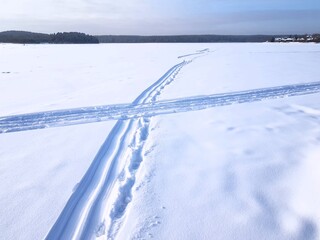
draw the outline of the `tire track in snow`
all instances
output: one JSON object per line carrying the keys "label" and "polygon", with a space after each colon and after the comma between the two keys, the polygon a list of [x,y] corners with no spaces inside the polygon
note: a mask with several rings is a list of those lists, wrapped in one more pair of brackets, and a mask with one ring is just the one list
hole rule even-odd
{"label": "tire track in snow", "polygon": [[[97,238],[108,234],[108,237],[114,237],[119,227],[119,220],[125,212],[126,206],[131,200],[131,193],[132,187],[135,181],[135,173],[142,160],[142,152],[144,144],[149,132],[149,120],[146,116],[128,120],[119,120],[109,134],[86,173],[78,185],[76,190],[72,195],[55,223],[47,235],[46,239],[88,239]],[[156,82],[139,95],[137,99],[130,105],[134,106],[154,102],[164,87],[172,82],[181,69],[183,67],[192,61],[184,61],[174,66]]]}
{"label": "tire track in snow", "polygon": [[57,127],[80,124],[111,120],[118,120],[133,119],[143,117],[149,117],[164,114],[170,114],[178,112],[196,111],[214,107],[252,102],[273,99],[320,93],[320,82],[310,82],[312,83],[295,84],[276,87],[257,89],[235,92],[191,97],[169,100],[134,103],[80,108],[71,109],[20,115],[3,117],[0,117],[0,134],[5,133],[14,132],[52,127]]}

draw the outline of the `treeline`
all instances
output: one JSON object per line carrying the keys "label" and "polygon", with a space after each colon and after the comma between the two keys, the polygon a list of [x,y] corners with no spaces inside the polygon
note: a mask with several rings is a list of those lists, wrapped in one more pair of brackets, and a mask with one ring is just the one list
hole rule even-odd
{"label": "treeline", "polygon": [[0,43],[37,43],[70,44],[103,43],[199,43],[204,42],[202,43],[243,42],[278,42],[282,41],[286,42],[291,41],[305,41],[320,42],[320,34],[306,35],[295,35],[291,36],[283,35],[180,35],[158,36],[149,36],[127,35],[106,35],[94,36],[76,32],[68,32],[49,34],[36,33],[20,31],[8,31],[4,32],[0,32]]}
{"label": "treeline", "polygon": [[219,42],[263,42],[270,41],[277,36],[263,35],[179,35],[173,36],[175,35],[165,36],[146,36],[124,35],[103,35],[101,36],[96,36],[100,43],[184,43]]}
{"label": "treeline", "polygon": [[52,43],[76,43],[74,44],[81,43],[99,43],[99,41],[96,37],[82,33],[74,32],[66,33],[65,31],[64,33],[60,33],[52,34],[50,35]]}
{"label": "treeline", "polygon": [[320,34],[315,34],[313,35],[315,42],[320,43]]}
{"label": "treeline", "polygon": [[96,37],[82,33],[76,32],[68,32],[49,34],[36,33],[20,31],[8,31],[4,32],[0,32],[0,43],[10,43],[33,44],[45,43],[60,44],[80,44],[99,43],[99,41]]}

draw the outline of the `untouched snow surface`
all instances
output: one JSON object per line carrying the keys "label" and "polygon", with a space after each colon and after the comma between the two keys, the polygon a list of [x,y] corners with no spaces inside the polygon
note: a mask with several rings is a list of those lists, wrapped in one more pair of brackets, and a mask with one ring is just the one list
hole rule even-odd
{"label": "untouched snow surface", "polygon": [[[320,167],[320,110],[319,93],[310,95],[225,106],[193,112],[178,113],[120,121],[113,128],[113,121],[22,132],[0,134],[0,221],[1,239],[61,239],[72,235],[84,238],[143,239],[319,239],[320,211],[319,171]],[[147,44],[80,46],[48,45],[0,45],[0,88],[5,90],[0,96],[0,116],[52,110],[132,102],[137,97],[136,103],[222,93],[319,81],[320,45],[310,44]],[[89,173],[94,159],[106,169],[98,168],[102,175],[94,174],[96,181],[105,181],[102,187],[88,185],[83,177]],[[64,213],[78,195],[82,200],[76,203],[73,218]],[[169,72],[168,79],[164,75],[169,69],[183,61],[187,63],[178,71]],[[121,143],[106,149],[103,143],[109,134],[107,142]],[[88,187],[88,194],[81,194],[83,186]],[[107,157],[112,151],[119,152],[111,158]],[[159,84],[149,88],[157,80]],[[58,229],[66,229],[64,234]],[[74,225],[76,234],[72,233]]]}

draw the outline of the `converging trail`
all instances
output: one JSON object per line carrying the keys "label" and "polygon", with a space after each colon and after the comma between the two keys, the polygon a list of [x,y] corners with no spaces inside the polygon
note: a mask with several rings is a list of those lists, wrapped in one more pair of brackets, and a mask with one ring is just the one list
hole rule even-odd
{"label": "converging trail", "polygon": [[[121,218],[124,214],[127,206],[131,199],[131,194],[132,188],[135,182],[135,174],[143,159],[142,151],[149,132],[150,119],[147,117],[141,117],[128,120],[119,120],[113,128],[97,154],[91,165],[67,203],[59,217],[47,235],[46,239],[90,239],[107,235],[107,239],[113,239],[116,235],[121,225]],[[131,106],[137,106],[154,102],[164,87],[172,82],[181,69],[186,65],[192,62],[186,60],[174,66],[157,81],[138,96]]]}

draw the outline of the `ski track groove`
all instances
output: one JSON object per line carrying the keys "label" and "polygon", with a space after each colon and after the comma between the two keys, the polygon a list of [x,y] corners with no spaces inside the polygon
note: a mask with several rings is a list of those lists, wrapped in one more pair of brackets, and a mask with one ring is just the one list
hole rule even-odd
{"label": "ski track groove", "polygon": [[29,130],[42,129],[52,127],[58,127],[96,122],[111,120],[119,120],[136,119],[142,117],[150,117],[163,114],[170,114],[178,112],[182,112],[202,110],[208,108],[216,107],[234,104],[248,103],[265,100],[320,93],[320,82],[310,82],[312,83],[295,84],[276,87],[249,90],[237,92],[190,97],[168,100],[154,102],[154,99],[150,102],[142,102],[136,101],[131,104],[121,104],[79,108],[53,111],[17,115],[13,116],[0,117],[0,133],[16,132]]}
{"label": "ski track groove", "polygon": [[[144,144],[149,132],[149,124],[150,120],[147,116],[126,120],[118,120],[97,154],[91,165],[80,182],[55,223],[47,235],[45,239],[92,239],[107,235],[108,239],[114,238],[121,225],[121,218],[125,212],[127,206],[131,199],[131,191],[135,181],[135,173],[137,169],[142,161],[142,155]],[[181,69],[183,67],[191,62],[186,60],[174,66],[169,70],[157,81],[139,95],[131,105],[132,107],[154,102],[164,87],[172,82]],[[71,110],[67,110],[72,119],[77,119]],[[45,116],[53,116],[54,120],[57,117],[47,112]],[[96,107],[90,109],[91,112],[95,112]],[[48,126],[48,122],[46,122],[42,127]],[[28,120],[33,119],[28,116]],[[65,111],[59,111],[60,114]],[[40,114],[37,116],[44,116]]]}

